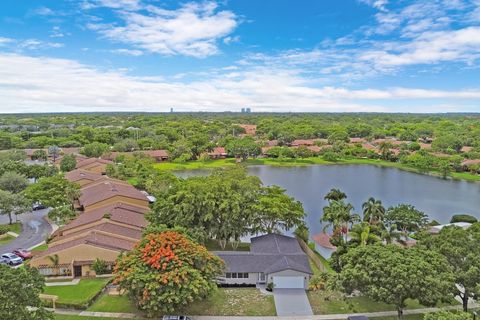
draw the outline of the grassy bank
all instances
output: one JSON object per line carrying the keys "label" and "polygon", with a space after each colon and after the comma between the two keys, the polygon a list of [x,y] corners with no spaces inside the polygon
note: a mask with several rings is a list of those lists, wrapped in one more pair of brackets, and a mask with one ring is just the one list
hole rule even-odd
{"label": "grassy bank", "polygon": [[[426,174],[441,177],[441,175],[437,170],[432,170],[425,172],[413,167],[397,162],[392,162],[374,159],[344,159],[333,162],[317,157],[310,157],[312,158],[298,159],[291,158],[279,159],[267,158],[253,159],[249,159],[242,164],[249,166],[258,165],[265,165],[281,167],[290,167],[316,165],[373,165],[383,167],[395,168],[413,173]],[[205,161],[191,161],[183,163],[166,162],[154,164],[155,169],[170,171],[193,170],[223,168],[234,166],[237,164],[235,159],[224,159]],[[480,176],[466,172],[452,172],[449,177],[458,180],[475,181],[480,182]]]}
{"label": "grassy bank", "polygon": [[60,307],[87,308],[93,298],[99,294],[110,280],[109,278],[92,278],[90,279],[81,279],[79,283],[75,285],[59,286],[46,286],[44,292],[45,294],[58,296],[57,305]]}

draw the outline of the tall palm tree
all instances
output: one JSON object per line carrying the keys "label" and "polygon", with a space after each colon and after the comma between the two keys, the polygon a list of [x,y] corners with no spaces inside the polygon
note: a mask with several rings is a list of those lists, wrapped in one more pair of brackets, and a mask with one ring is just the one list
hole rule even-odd
{"label": "tall palm tree", "polygon": [[370,197],[367,201],[362,204],[363,214],[364,218],[363,220],[367,222],[371,225],[376,225],[382,222],[385,215],[385,211],[386,211],[380,200],[377,200],[372,197]]}
{"label": "tall palm tree", "polygon": [[360,221],[360,217],[356,214],[352,212],[354,208],[350,203],[346,203],[342,200],[334,200],[330,201],[329,205],[323,208],[323,215],[320,222],[324,223],[325,221],[324,230],[330,227],[332,227],[334,231],[340,231],[344,235],[345,239],[343,240],[347,241],[348,237],[348,231],[351,225],[355,222]]}
{"label": "tall palm tree", "polygon": [[390,157],[391,153],[390,149],[392,148],[392,144],[389,142],[381,142],[379,145],[379,150],[381,154],[381,158],[384,160],[388,160]]}
{"label": "tall palm tree", "polygon": [[325,195],[324,199],[330,201],[336,201],[343,200],[347,198],[347,196],[344,192],[339,189],[335,188],[333,188]]}
{"label": "tall palm tree", "polygon": [[380,237],[371,232],[371,226],[366,222],[362,222],[353,226],[350,232],[350,236],[352,241],[358,243],[360,246],[364,246],[368,244],[372,244],[377,243],[381,241]]}

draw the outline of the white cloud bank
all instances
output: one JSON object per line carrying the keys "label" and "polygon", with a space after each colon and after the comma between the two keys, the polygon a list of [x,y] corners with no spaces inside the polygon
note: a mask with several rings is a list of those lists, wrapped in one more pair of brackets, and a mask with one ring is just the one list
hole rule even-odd
{"label": "white cloud bank", "polygon": [[[218,41],[231,33],[238,24],[236,15],[229,10],[218,11],[218,5],[214,2],[192,3],[185,4],[177,10],[169,10],[150,5],[145,7],[143,11],[127,10],[120,13],[120,19],[124,22],[122,26],[110,24],[90,23],[87,27],[98,32],[108,39],[133,46],[137,49],[164,55],[183,55],[201,58],[219,53]],[[103,5],[115,8],[112,4],[117,2],[102,0]],[[130,5],[138,5],[137,1]]]}
{"label": "white cloud bank", "polygon": [[[187,83],[177,82],[170,82],[154,77],[145,78],[133,77],[119,71],[101,71],[71,60],[24,56],[16,54],[0,54],[0,113],[25,112],[149,111],[153,112],[167,111],[172,107],[178,111],[238,111],[240,107],[249,106],[256,111],[354,112],[368,111],[373,112],[398,111],[425,112],[459,111],[458,106],[449,106],[442,100],[431,104],[428,99],[455,99],[470,102],[480,102],[480,90],[449,91],[397,88],[386,90],[350,90],[345,88],[325,87],[318,88],[311,85],[308,81],[292,71],[278,69],[258,68],[241,71],[236,70],[201,81]],[[394,101],[405,99],[404,105],[391,108],[381,106]],[[418,109],[418,99],[427,101],[423,108]],[[409,99],[415,99],[416,107],[409,109]]]}

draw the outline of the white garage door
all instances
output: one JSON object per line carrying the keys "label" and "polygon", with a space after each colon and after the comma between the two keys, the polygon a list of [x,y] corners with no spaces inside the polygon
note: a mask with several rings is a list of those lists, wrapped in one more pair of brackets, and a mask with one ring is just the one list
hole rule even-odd
{"label": "white garage door", "polygon": [[279,276],[275,277],[275,275],[273,278],[274,288],[299,288],[303,289],[304,287],[304,277],[294,276]]}

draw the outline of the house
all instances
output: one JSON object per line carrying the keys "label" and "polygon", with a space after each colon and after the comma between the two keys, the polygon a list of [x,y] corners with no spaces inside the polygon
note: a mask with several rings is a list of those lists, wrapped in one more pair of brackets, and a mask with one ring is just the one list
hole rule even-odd
{"label": "house", "polygon": [[[80,214],[77,218],[55,232],[47,250],[35,254],[30,264],[38,269],[42,275],[59,275],[76,277],[83,276],[91,276],[96,275],[91,266],[96,259],[101,259],[112,265],[121,252],[132,249],[135,244],[140,240],[143,228],[148,224],[144,216],[148,209],[121,203],[116,203],[109,206],[98,208],[90,212]],[[58,255],[59,264],[57,268],[52,265],[49,256]]]}
{"label": "house", "polygon": [[307,289],[312,272],[307,255],[301,248],[296,238],[277,234],[269,234],[252,238],[250,252],[224,251],[215,253],[226,262],[226,273],[218,279],[220,283],[227,285],[252,285],[273,283],[275,288],[298,288]]}
{"label": "house", "polygon": [[208,153],[208,154],[211,159],[222,159],[226,158],[228,154],[227,153],[224,147],[215,147],[212,151]]}
{"label": "house", "polygon": [[82,194],[78,200],[79,207],[85,212],[88,212],[98,208],[110,205],[119,202],[142,208],[149,208],[149,201],[147,197],[133,186],[110,179],[107,179],[98,183],[94,183],[81,189]]}
{"label": "house", "polygon": [[87,159],[82,159],[78,161],[77,162],[76,169],[80,169],[87,170],[93,172],[102,174],[106,174],[106,169],[107,165],[112,164],[113,164],[113,162],[109,160],[96,158],[85,158]]}
{"label": "house", "polygon": [[472,151],[473,149],[473,147],[469,146],[463,146],[460,151],[463,153],[467,153]]}
{"label": "house", "polygon": [[480,159],[468,159],[461,162],[461,167],[464,169],[462,170],[469,171],[474,170],[478,172],[480,172]]}
{"label": "house", "polygon": [[457,223],[452,223],[441,225],[433,226],[428,229],[428,233],[433,234],[438,234],[442,229],[446,227],[453,226],[459,227],[463,229],[467,229],[471,227],[472,224],[471,223],[463,222],[455,222]]}
{"label": "house", "polygon": [[164,150],[141,150],[143,151],[125,152],[110,152],[101,157],[103,158],[102,159],[113,161],[119,156],[132,156],[135,154],[142,154],[149,157],[153,158],[156,162],[160,162],[167,161],[169,158],[168,151]]}
{"label": "house", "polygon": [[315,140],[311,139],[298,139],[291,142],[290,146],[294,147],[305,146],[313,146],[315,144]]}
{"label": "house", "polygon": [[250,136],[254,136],[256,135],[256,131],[257,127],[256,125],[246,124],[239,124],[237,125],[245,130],[245,134]]}

